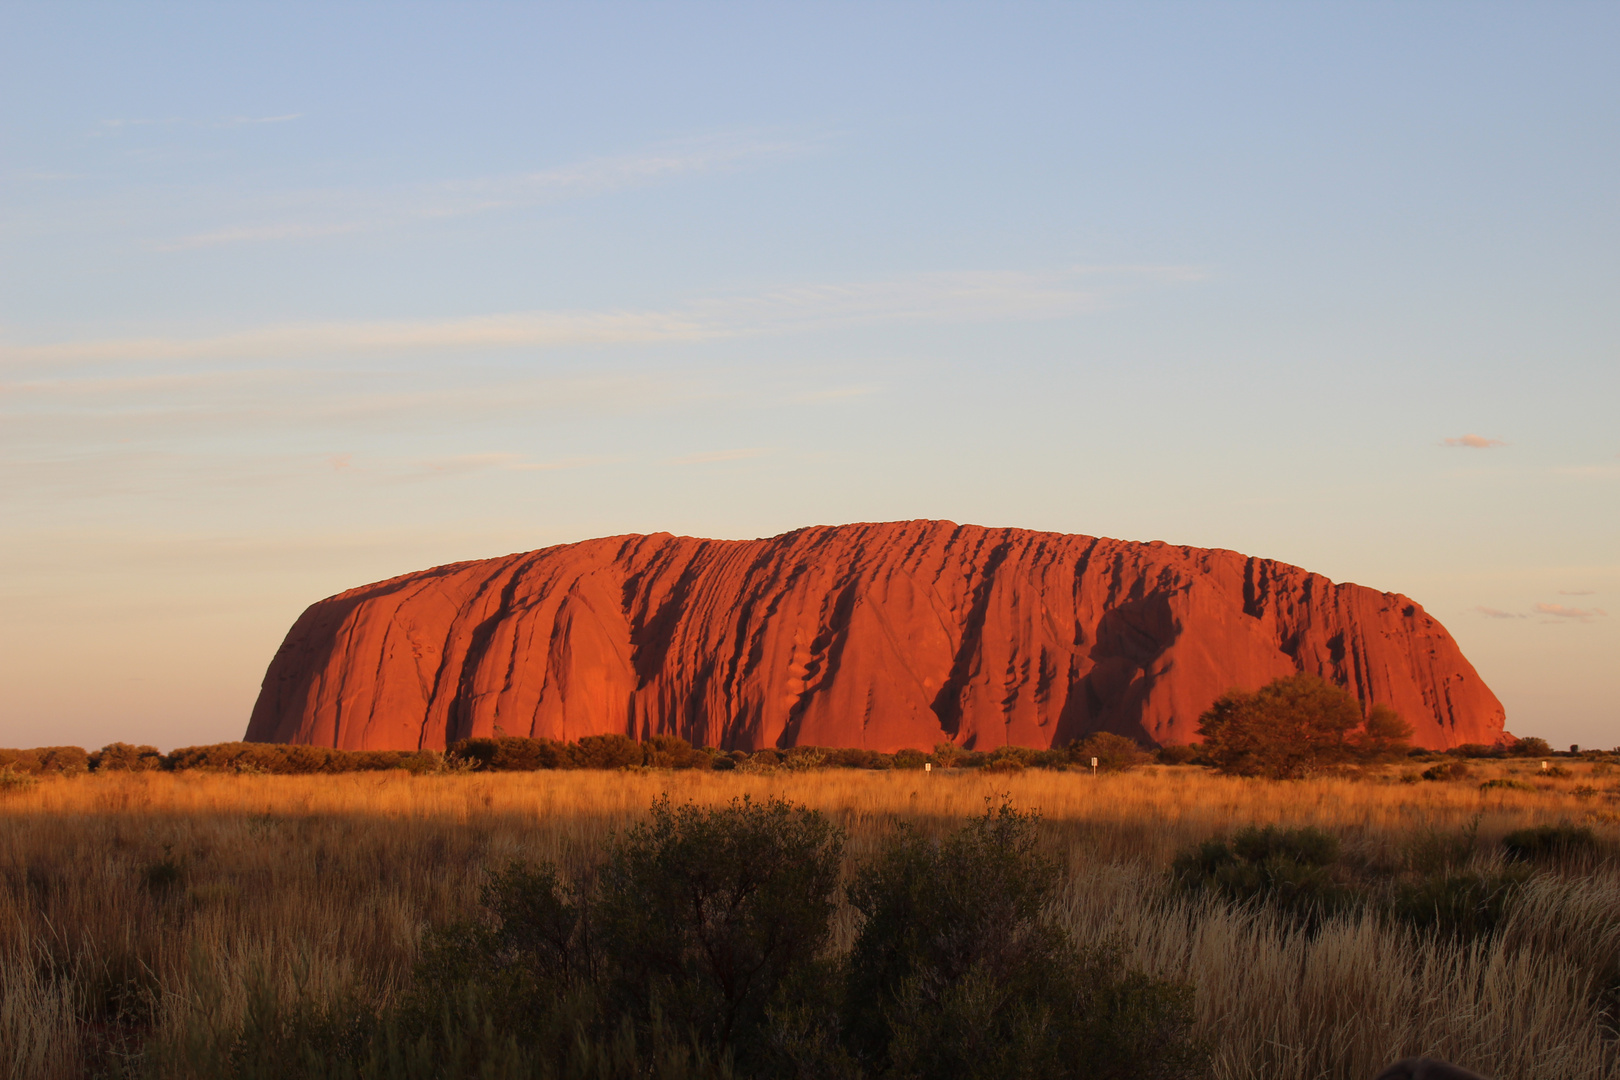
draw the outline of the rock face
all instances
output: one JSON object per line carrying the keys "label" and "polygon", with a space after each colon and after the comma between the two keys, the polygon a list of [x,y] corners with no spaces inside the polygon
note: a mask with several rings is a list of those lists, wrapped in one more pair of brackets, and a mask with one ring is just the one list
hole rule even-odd
{"label": "rock face", "polygon": [[1350,687],[1366,705],[1387,703],[1414,726],[1416,744],[1433,748],[1496,740],[1503,730],[1504,711],[1442,626],[1407,597],[1331,581],[1301,569],[1228,551],[918,521],[809,528],[757,541],[704,540],[662,534],[612,537],[426,570],[342,593],[313,605],[297,620],[269,668],[245,738],[361,749],[441,748],[463,737],[500,733],[569,740],[592,734],[678,734],[695,744],[747,749],[800,744],[892,750],[951,741],[968,748],[1049,747],[1102,729],[1162,744],[1196,742],[1197,718],[1219,694],[1304,669]]}

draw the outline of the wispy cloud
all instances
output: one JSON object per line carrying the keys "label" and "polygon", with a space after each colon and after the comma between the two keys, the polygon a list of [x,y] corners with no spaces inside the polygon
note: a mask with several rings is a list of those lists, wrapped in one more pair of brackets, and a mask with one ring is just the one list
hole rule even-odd
{"label": "wispy cloud", "polygon": [[421,461],[408,468],[402,479],[415,479],[430,476],[451,476],[486,471],[547,472],[586,467],[620,459],[599,457],[576,457],[555,461],[539,462],[527,460],[523,455],[510,452],[485,452]]}
{"label": "wispy cloud", "polygon": [[301,118],[303,113],[291,113],[279,115],[258,117],[238,116],[215,122],[215,126],[228,127],[251,125],[284,123]]}
{"label": "wispy cloud", "polygon": [[111,118],[102,120],[98,128],[90,133],[92,137],[112,134],[124,129],[151,127],[227,128],[251,125],[276,124],[292,121],[303,117],[303,113],[288,113],[279,115],[257,116],[239,116],[207,118],[165,117],[141,117]]}
{"label": "wispy cloud", "polygon": [[689,465],[714,463],[757,458],[771,454],[771,450],[764,448],[745,448],[694,454],[672,459],[668,463],[672,465]]}
{"label": "wispy cloud", "polygon": [[322,224],[285,222],[271,225],[233,227],[188,237],[170,248],[211,246],[217,244],[295,239],[310,239],[358,231],[364,226],[353,222],[337,222]]}
{"label": "wispy cloud", "polygon": [[877,385],[867,384],[823,389],[798,393],[791,396],[792,402],[805,404],[852,399],[871,396],[881,393],[883,388]]}
{"label": "wispy cloud", "polygon": [[144,337],[0,347],[0,366],[261,359],[292,360],[325,355],[480,351],[586,345],[692,342],[750,335],[789,333],[880,321],[961,322],[1049,318],[1095,311],[1114,303],[1117,293],[1132,288],[1200,280],[1196,268],[1169,266],[1077,267],[1042,273],[1000,272],[933,273],[869,282],[792,286],[756,293],[712,297],[661,310],[536,311],[446,319],[312,323],[262,327],[206,337]]}
{"label": "wispy cloud", "polygon": [[1595,465],[1557,467],[1550,471],[1555,475],[1575,477],[1600,478],[1620,478],[1620,464],[1599,464]]}
{"label": "wispy cloud", "polygon": [[1477,606],[1474,610],[1480,614],[1495,619],[1521,619],[1528,618],[1527,614],[1510,612],[1486,606]]}
{"label": "wispy cloud", "polygon": [[409,185],[386,189],[310,192],[293,198],[301,204],[298,218],[240,222],[184,236],[160,245],[160,250],[180,250],[238,243],[309,239],[389,227],[412,221],[449,218],[590,197],[696,174],[722,172],[750,164],[806,154],[819,145],[815,140],[774,139],[733,135],[717,135],[657,145],[634,153],[593,158],[533,172]]}
{"label": "wispy cloud", "polygon": [[1496,438],[1486,437],[1471,433],[1458,437],[1444,439],[1444,446],[1480,449],[1485,449],[1507,445],[1506,441]]}
{"label": "wispy cloud", "polygon": [[1558,618],[1579,621],[1590,621],[1595,618],[1606,616],[1606,611],[1596,608],[1584,608],[1570,607],[1555,603],[1538,603],[1533,607],[1537,613]]}
{"label": "wispy cloud", "polygon": [[1559,590],[1558,594],[1564,596],[1584,596],[1595,595],[1596,590]]}

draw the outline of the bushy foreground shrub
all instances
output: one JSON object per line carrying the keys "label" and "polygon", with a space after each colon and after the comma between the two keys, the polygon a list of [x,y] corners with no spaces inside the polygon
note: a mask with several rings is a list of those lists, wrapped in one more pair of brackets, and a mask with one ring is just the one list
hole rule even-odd
{"label": "bushy foreground shrub", "polygon": [[1177,856],[1172,865],[1173,880],[1186,891],[1211,891],[1237,902],[1264,902],[1310,923],[1351,905],[1353,894],[1334,877],[1333,868],[1340,855],[1340,843],[1333,835],[1311,827],[1290,830],[1252,826],[1239,831],[1230,842],[1215,838]]}
{"label": "bushy foreground shrub", "polygon": [[1184,891],[1213,893],[1228,901],[1266,905],[1309,927],[1331,914],[1358,911],[1371,912],[1424,933],[1465,941],[1492,935],[1504,925],[1532,874],[1531,863],[1575,861],[1577,865],[1598,855],[1601,846],[1591,829],[1565,822],[1520,830],[1506,835],[1497,854],[1479,849],[1478,819],[1461,831],[1425,830],[1414,835],[1399,866],[1371,865],[1343,858],[1337,838],[1318,829],[1245,828],[1228,840],[1216,838],[1178,854],[1172,865],[1171,880]]}
{"label": "bushy foreground shrub", "polygon": [[1175,1077],[1197,1075],[1203,1058],[1191,1038],[1191,989],[1125,970],[1116,952],[1106,947],[1083,948],[1042,916],[1058,882],[1058,867],[1038,852],[1030,818],[1002,806],[939,842],[904,827],[856,877],[848,896],[865,921],[845,968],[841,1052],[877,1076],[959,1078]]}
{"label": "bushy foreground shrub", "polygon": [[696,1080],[706,1078],[970,1080],[995,1077],[1177,1080],[1202,1075],[1207,1057],[1192,1038],[1191,989],[1127,970],[1115,949],[1080,946],[1044,916],[1057,884],[1057,868],[1037,850],[1033,817],[1002,807],[939,840],[901,829],[856,874],[845,893],[862,920],[853,949],[843,957],[828,952],[845,839],[821,813],[776,801],[738,800],[719,809],[656,803],[648,820],[614,839],[600,863],[567,876],[552,866],[511,865],[491,875],[482,892],[482,919],[430,933],[407,997],[381,1014],[329,1009],[293,1016],[251,1015],[227,1053],[191,1063],[216,1076],[448,1078],[475,1077]]}
{"label": "bushy foreground shrub", "polygon": [[1597,853],[1599,845],[1593,830],[1587,826],[1578,826],[1566,821],[1550,825],[1543,825],[1510,832],[1503,840],[1503,848],[1511,858],[1532,861],[1556,861],[1589,857]]}

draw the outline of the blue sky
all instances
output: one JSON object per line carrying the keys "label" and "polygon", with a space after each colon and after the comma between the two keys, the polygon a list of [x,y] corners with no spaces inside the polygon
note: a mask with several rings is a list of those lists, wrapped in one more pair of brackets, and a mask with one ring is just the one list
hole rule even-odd
{"label": "blue sky", "polygon": [[211,742],[239,736],[269,657],[302,607],[343,588],[429,565],[631,530],[749,538],[816,523],[925,517],[1232,548],[1414,597],[1448,625],[1523,732],[1605,748],[1620,743],[1620,89],[1620,9],[1610,5],[993,4],[24,6],[0,9],[0,745]]}

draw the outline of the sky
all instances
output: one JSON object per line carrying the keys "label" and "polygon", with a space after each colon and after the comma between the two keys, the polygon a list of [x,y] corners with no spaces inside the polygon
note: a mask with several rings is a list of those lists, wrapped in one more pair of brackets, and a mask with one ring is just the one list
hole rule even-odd
{"label": "sky", "polygon": [[1506,707],[1511,731],[1589,746],[1620,745],[1620,43],[1620,6],[1609,4],[993,3],[0,5],[0,745],[198,744],[240,738],[269,658],[304,607],[340,590],[428,566],[632,531],[750,539],[812,524],[927,518],[1234,549],[1413,598],[1444,623]]}

